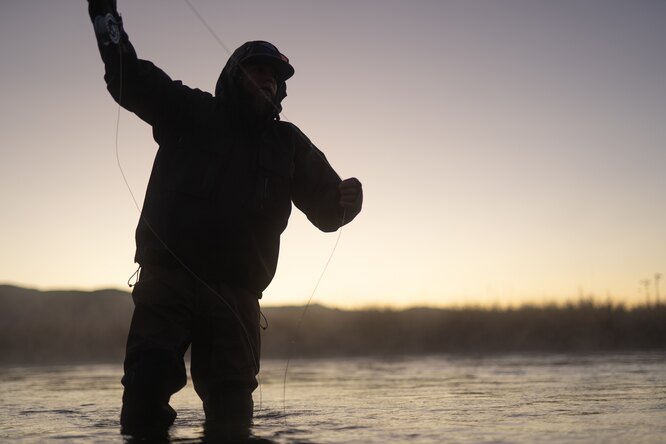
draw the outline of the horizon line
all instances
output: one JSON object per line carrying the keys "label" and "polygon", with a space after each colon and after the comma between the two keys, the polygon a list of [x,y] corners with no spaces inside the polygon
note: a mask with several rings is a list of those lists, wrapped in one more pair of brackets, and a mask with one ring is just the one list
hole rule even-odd
{"label": "horizon line", "polygon": [[[606,307],[631,309],[652,308],[666,305],[662,302],[654,300],[648,301],[627,300],[608,296],[601,298],[592,293],[588,293],[556,300],[552,297],[541,300],[537,298],[527,298],[512,302],[501,302],[495,301],[491,302],[473,301],[440,303],[424,303],[416,302],[412,304],[380,303],[370,303],[354,305],[337,305],[321,302],[307,303],[289,303],[277,304],[269,302],[262,304],[262,308],[270,309],[297,308],[313,307],[317,306],[334,310],[351,311],[387,311],[391,310],[400,311],[415,309],[454,310],[479,310],[516,310],[530,308],[544,309],[553,308],[581,307],[587,305],[597,308]],[[96,293],[108,291],[114,291],[131,295],[132,290],[115,287],[104,287],[88,288],[27,286],[22,284],[7,282],[0,282],[0,287],[11,287],[19,289],[43,293],[62,292]]]}

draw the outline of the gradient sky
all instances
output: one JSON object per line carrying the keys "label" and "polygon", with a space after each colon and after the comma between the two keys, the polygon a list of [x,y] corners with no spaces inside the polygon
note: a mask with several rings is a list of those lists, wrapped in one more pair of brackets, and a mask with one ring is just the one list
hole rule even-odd
{"label": "gradient sky", "polygon": [[[666,271],[666,2],[641,0],[366,1],[234,1],[192,0],[229,49],[254,39],[271,40],[289,57],[296,69],[284,107],[284,118],[298,125],[325,154],[342,177],[359,176],[365,191],[365,211],[346,228],[313,302],[343,307],[539,302],[577,299],[581,293],[632,303],[646,298],[639,281]],[[116,164],[116,105],[104,88],[103,71],[84,0],[7,0],[0,3],[0,85],[0,282],[40,288],[123,288],[133,270],[134,234],[138,213]],[[182,0],[121,1],[118,6],[136,51],[188,85],[211,91],[228,56]],[[305,304],[333,247],[337,235],[319,233],[296,208],[284,236],[277,277],[264,294],[264,304]],[[156,148],[149,127],[125,110],[120,117],[118,152],[133,193],[142,201]]]}

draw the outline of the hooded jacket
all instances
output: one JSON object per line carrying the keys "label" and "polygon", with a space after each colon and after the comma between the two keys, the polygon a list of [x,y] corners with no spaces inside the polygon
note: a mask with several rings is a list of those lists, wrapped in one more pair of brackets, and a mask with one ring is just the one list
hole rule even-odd
{"label": "hooded jacket", "polygon": [[[153,127],[153,136],[159,147],[156,155],[136,233],[136,262],[171,267],[185,267],[204,279],[223,282],[250,290],[259,297],[274,276],[277,265],[280,237],[287,225],[292,202],[322,231],[334,231],[354,218],[357,214],[344,214],[338,204],[340,179],[322,154],[295,125],[277,120],[281,101],[286,95],[286,84],[280,81],[276,101],[276,113],[261,121],[246,119],[239,82],[238,62],[243,53],[242,47],[235,51],[222,71],[216,89],[216,95],[188,87],[171,79],[151,62],[139,59],[119,22],[120,39],[111,39],[96,27],[98,44],[104,65],[107,88],[117,102]],[[93,22],[97,14],[91,11]]]}

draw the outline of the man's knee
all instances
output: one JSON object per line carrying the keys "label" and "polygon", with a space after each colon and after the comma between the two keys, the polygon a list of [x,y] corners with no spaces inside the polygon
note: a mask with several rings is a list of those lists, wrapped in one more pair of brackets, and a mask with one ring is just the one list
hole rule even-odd
{"label": "man's knee", "polygon": [[186,385],[187,381],[184,360],[174,352],[157,349],[131,353],[127,356],[125,362],[125,373],[122,379],[122,383],[126,391],[140,393],[151,398],[169,397]]}

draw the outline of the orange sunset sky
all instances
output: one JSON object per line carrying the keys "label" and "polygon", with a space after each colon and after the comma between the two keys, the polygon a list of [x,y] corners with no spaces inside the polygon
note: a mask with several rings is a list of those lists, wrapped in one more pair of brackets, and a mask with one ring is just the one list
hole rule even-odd
{"label": "orange sunset sky", "polygon": [[[284,118],[299,126],[325,154],[342,177],[358,176],[365,186],[365,211],[344,230],[332,260],[313,301],[337,307],[538,303],[576,299],[582,294],[629,303],[646,300],[645,278],[652,299],[655,295],[654,275],[666,270],[666,2],[642,0],[541,1],[537,0],[470,1],[191,1],[224,43],[232,50],[247,40],[264,39],[275,43],[290,59],[296,70],[284,106]],[[116,105],[105,90],[103,71],[84,0],[24,0],[0,3],[1,100],[0,105],[0,282],[44,289],[124,288],[133,271],[134,233],[138,213],[116,164]],[[211,91],[228,55],[182,0],[117,1],[136,51],[188,85]],[[267,305],[305,304],[333,248],[337,235],[319,233],[295,208],[284,238],[277,276],[263,296]],[[118,127],[118,155],[133,192],[141,204],[156,148],[149,126],[123,110]]]}

